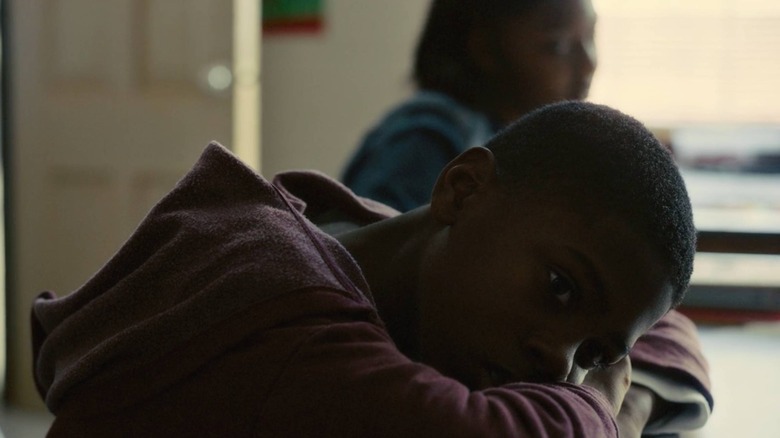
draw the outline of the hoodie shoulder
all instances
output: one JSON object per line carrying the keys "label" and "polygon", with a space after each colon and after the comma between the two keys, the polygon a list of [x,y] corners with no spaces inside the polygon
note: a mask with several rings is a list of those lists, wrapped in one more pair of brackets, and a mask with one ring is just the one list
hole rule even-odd
{"label": "hoodie shoulder", "polygon": [[37,334],[35,378],[49,408],[54,412],[66,393],[79,384],[100,379],[117,371],[143,365],[165,354],[239,312],[290,291],[308,288],[327,288],[358,301],[362,298],[347,289],[321,249],[344,250],[337,245],[319,245],[311,239],[329,239],[296,215],[278,190],[218,143],[210,143],[194,166],[158,204],[153,207],[131,236],[105,265],[79,289],[59,299],[49,294],[37,298],[32,310],[33,324]]}

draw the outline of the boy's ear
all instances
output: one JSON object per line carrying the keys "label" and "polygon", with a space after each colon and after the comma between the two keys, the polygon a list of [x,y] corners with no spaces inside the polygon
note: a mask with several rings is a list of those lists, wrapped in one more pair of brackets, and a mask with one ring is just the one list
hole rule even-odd
{"label": "boy's ear", "polygon": [[495,158],[491,151],[483,147],[475,147],[466,150],[450,162],[441,172],[433,189],[430,208],[435,220],[449,225],[455,222],[459,213],[472,195],[482,192],[495,180]]}

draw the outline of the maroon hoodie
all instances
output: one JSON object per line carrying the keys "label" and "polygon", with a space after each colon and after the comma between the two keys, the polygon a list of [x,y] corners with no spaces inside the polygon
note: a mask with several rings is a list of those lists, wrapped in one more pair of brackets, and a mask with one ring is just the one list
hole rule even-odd
{"label": "maroon hoodie", "polygon": [[[269,184],[220,145],[211,143],[193,169],[153,209],[115,256],[82,287],[61,299],[46,291],[35,302],[32,315],[36,383],[49,409],[57,416],[48,436],[98,437],[183,436],[355,437],[616,436],[615,425],[604,398],[591,388],[566,384],[515,384],[476,392],[399,353],[381,321],[359,267],[343,247],[301,215],[313,217],[336,209],[356,223],[370,223],[396,213],[392,209],[357,197],[335,181],[317,173],[290,173]],[[705,365],[689,336],[691,328],[672,320],[662,332],[651,332],[651,344],[637,343],[638,365],[666,372],[709,395]]]}

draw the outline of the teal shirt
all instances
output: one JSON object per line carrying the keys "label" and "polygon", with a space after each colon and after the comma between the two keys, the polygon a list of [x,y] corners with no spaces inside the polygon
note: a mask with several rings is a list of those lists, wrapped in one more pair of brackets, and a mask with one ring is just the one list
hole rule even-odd
{"label": "teal shirt", "polygon": [[391,111],[375,126],[368,133],[350,160],[342,176],[342,182],[357,194],[383,203],[403,212],[428,203],[432,189],[441,170],[453,159],[468,148],[483,145],[495,134],[497,129],[484,114],[477,112],[438,92],[421,91]]}

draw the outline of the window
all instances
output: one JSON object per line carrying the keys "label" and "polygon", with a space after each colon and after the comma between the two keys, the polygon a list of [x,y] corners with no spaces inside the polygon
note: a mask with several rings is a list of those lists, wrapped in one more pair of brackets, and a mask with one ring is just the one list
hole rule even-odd
{"label": "window", "polygon": [[600,63],[593,87],[592,97],[596,100],[612,103],[652,125],[664,126],[694,123],[780,123],[780,111],[776,110],[780,97],[780,58],[777,51],[780,46],[780,3],[773,0],[593,0],[599,16],[597,42],[600,54]]}
{"label": "window", "polygon": [[694,208],[694,220],[701,233],[701,252],[697,257],[690,302],[721,307],[780,311],[780,79],[780,2],[773,0],[592,0],[598,14],[597,43],[599,50],[599,67],[592,86],[591,100],[616,107],[642,120],[673,150],[686,180]]}

